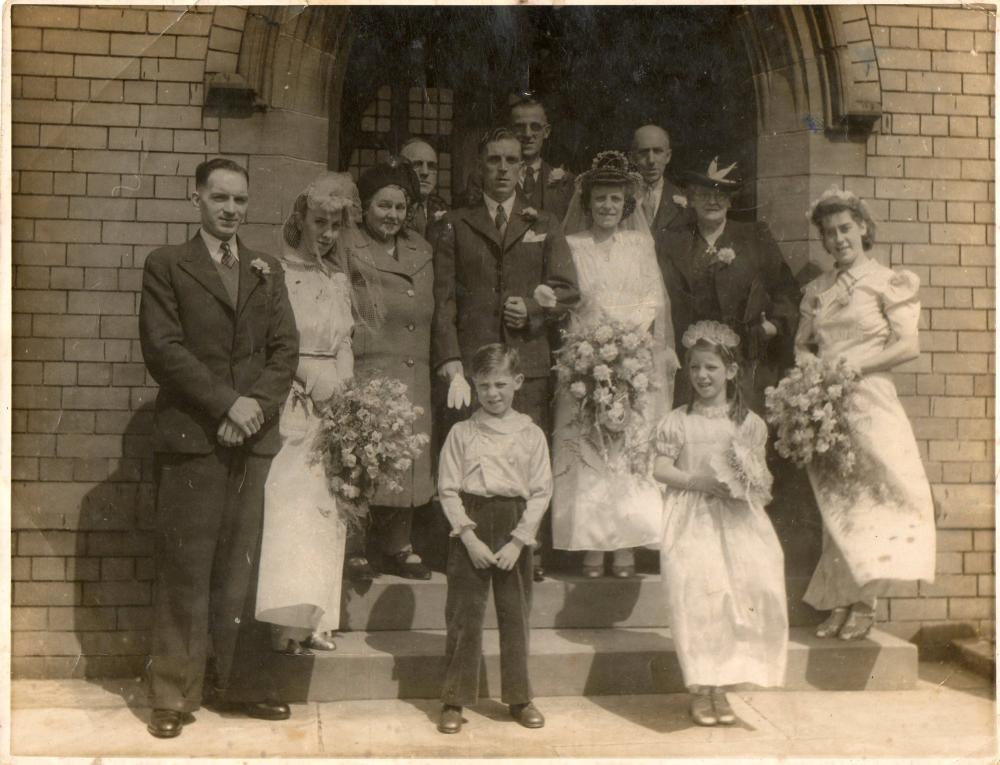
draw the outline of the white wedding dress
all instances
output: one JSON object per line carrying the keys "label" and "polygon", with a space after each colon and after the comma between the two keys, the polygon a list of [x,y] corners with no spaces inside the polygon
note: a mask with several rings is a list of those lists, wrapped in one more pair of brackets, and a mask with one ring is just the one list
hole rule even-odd
{"label": "white wedding dress", "polygon": [[[552,503],[553,546],[557,549],[611,551],[640,546],[658,547],[661,531],[662,501],[659,488],[650,475],[638,476],[609,466],[592,439],[575,420],[576,402],[565,390],[556,394],[553,440],[554,493]],[[577,274],[582,303],[569,319],[575,326],[596,321],[603,315],[654,336],[654,370],[650,396],[653,403],[640,430],[650,440],[656,423],[672,406],[673,377],[677,367],[669,307],[651,236],[643,231],[620,230],[613,235],[609,249],[598,245],[589,230],[567,236]]]}
{"label": "white wedding dress", "polygon": [[300,362],[291,390],[280,416],[281,449],[272,462],[266,483],[263,534],[255,614],[256,620],[312,632],[334,630],[339,626],[342,576],[347,528],[338,514],[336,500],[330,493],[322,463],[314,460],[312,451],[320,420],[311,392],[327,389],[352,375],[351,331],[353,326],[349,281],[343,273],[328,272],[289,250],[282,257],[288,293],[300,338]]}

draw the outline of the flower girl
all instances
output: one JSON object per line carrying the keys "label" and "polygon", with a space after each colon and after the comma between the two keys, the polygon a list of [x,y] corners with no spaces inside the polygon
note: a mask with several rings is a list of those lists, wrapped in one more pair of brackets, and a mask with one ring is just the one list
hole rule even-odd
{"label": "flower girl", "polygon": [[780,686],[784,681],[788,627],[782,548],[763,507],[770,501],[771,477],[765,465],[766,424],[745,406],[739,389],[738,337],[728,326],[705,320],[688,328],[683,337],[688,375],[694,394],[690,404],[674,409],[660,424],[656,438],[655,477],[666,485],[661,554],[661,572],[671,620],[672,634],[686,685],[692,693],[691,718],[699,725],[734,724],[737,719],[725,695],[726,687],[746,683],[762,686]]}

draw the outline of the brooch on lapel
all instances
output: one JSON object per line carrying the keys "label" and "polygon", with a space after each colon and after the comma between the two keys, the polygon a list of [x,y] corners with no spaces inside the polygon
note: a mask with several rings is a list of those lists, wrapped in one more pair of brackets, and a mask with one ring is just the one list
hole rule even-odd
{"label": "brooch on lapel", "polygon": [[732,248],[726,247],[718,249],[713,245],[709,245],[706,249],[706,255],[714,256],[714,262],[723,265],[727,265],[731,263],[735,260],[736,254]]}
{"label": "brooch on lapel", "polygon": [[672,201],[679,207],[683,208],[687,208],[688,204],[688,201],[686,197],[678,194],[672,196]]}
{"label": "brooch on lapel", "polygon": [[261,258],[255,258],[250,265],[251,270],[255,272],[262,277],[270,275],[271,271],[269,264]]}

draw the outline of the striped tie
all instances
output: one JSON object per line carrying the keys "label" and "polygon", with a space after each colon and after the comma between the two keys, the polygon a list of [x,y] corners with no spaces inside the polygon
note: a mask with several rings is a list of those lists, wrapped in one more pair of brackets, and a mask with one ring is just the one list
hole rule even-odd
{"label": "striped tie", "polygon": [[222,255],[221,260],[222,264],[231,269],[236,263],[236,258],[232,252],[228,242],[222,242],[220,249]]}

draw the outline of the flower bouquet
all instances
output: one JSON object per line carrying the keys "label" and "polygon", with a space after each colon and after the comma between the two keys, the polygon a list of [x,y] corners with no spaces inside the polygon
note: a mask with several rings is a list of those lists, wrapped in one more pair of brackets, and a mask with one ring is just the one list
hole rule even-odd
{"label": "flower bouquet", "polygon": [[726,484],[729,488],[733,498],[743,500],[762,507],[770,503],[773,478],[766,465],[763,443],[755,446],[745,427],[739,427],[727,451],[714,456],[710,463],[718,480]]}
{"label": "flower bouquet", "polygon": [[405,384],[397,380],[376,376],[364,381],[352,381],[324,406],[314,448],[314,458],[323,463],[331,492],[335,496],[341,519],[349,526],[359,526],[367,516],[369,503],[378,488],[385,487],[394,492],[402,492],[401,479],[430,440],[427,434],[413,432],[413,423],[424,412],[409,401]]}
{"label": "flower bouquet", "polygon": [[594,321],[564,332],[562,346],[556,353],[555,369],[560,387],[567,392],[577,404],[576,417],[586,432],[594,435],[599,451],[610,466],[612,451],[625,454],[629,472],[645,474],[650,449],[645,415],[652,386],[653,360],[651,335],[602,315]]}

